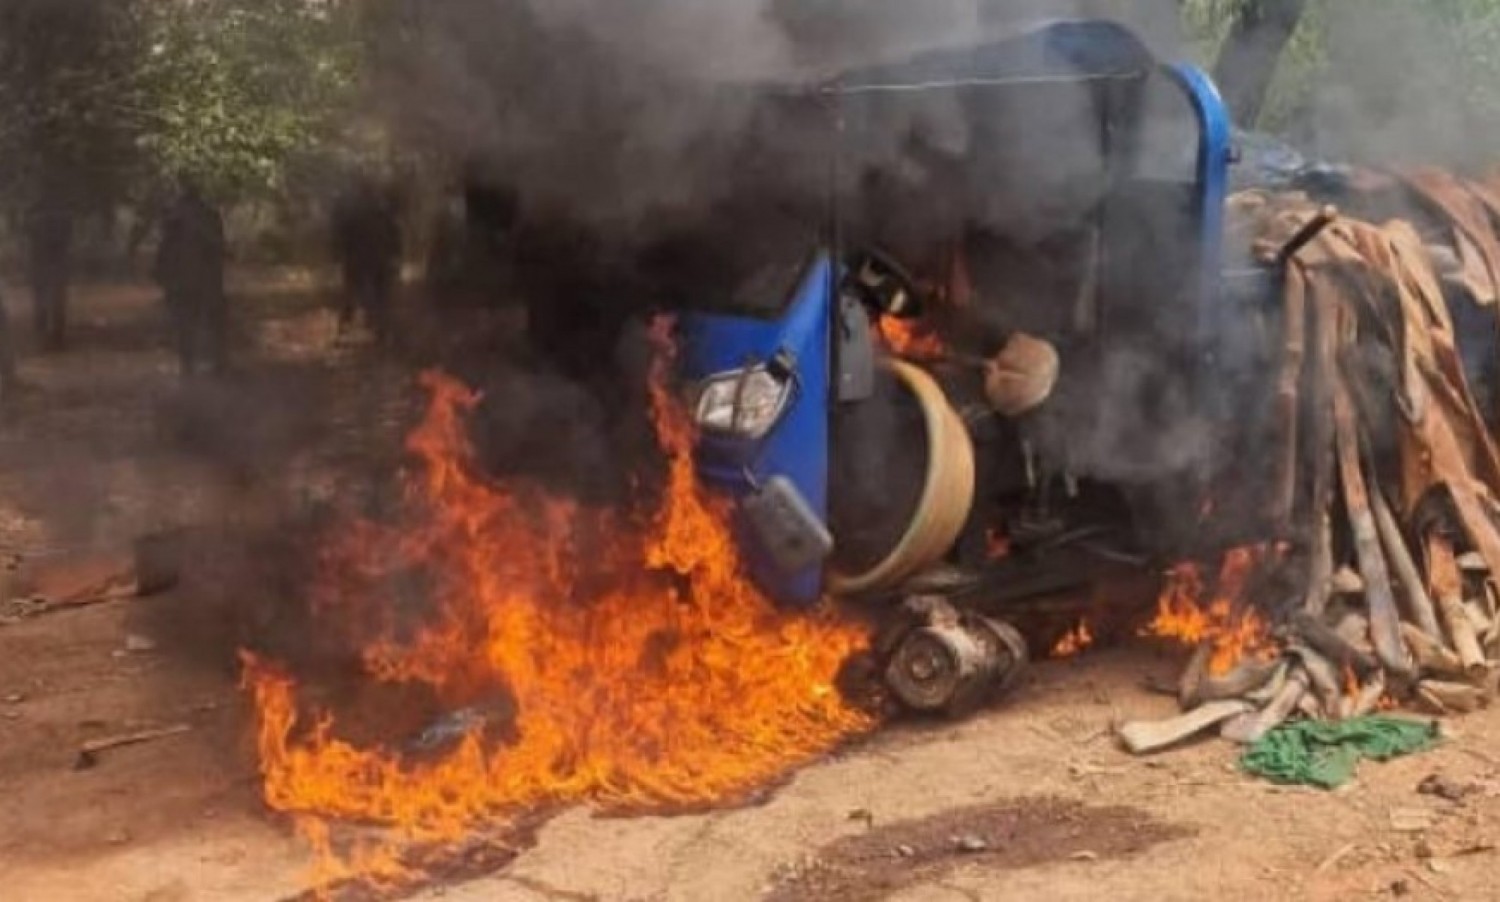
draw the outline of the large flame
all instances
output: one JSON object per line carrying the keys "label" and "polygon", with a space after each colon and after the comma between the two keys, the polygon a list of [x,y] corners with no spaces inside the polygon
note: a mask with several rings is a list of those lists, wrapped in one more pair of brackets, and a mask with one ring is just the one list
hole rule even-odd
{"label": "large flame", "polygon": [[1258,568],[1279,555],[1279,550],[1261,544],[1231,549],[1224,556],[1216,578],[1211,585],[1206,584],[1200,566],[1195,563],[1182,563],[1170,570],[1158,601],[1156,618],[1144,629],[1144,634],[1175,639],[1191,645],[1209,643],[1213,651],[1208,664],[1211,675],[1223,675],[1248,656],[1264,656],[1274,649],[1267,622],[1244,601],[1248,581]]}
{"label": "large flame", "polygon": [[[454,380],[432,373],[422,378],[432,404],[407,444],[419,463],[408,488],[416,523],[400,529],[360,522],[328,549],[316,595],[323,623],[368,625],[362,658],[370,681],[394,687],[419,687],[441,700],[441,710],[505,712],[476,717],[439,755],[420,757],[402,751],[399,736],[361,744],[342,736],[332,715],[315,711],[288,672],[248,655],[244,677],[260,714],[258,744],[267,804],[299,816],[305,834],[327,852],[327,818],[378,824],[405,843],[445,843],[539,806],[586,801],[613,808],[672,807],[744,800],[758,787],[870,725],[870,717],[847,704],[833,684],[843,663],[867,644],[866,630],[828,613],[779,613],[746,582],[726,522],[727,504],[701,492],[693,467],[694,428],[667,388],[670,349],[660,354],[651,383],[652,413],[669,465],[661,498],[643,515],[586,508],[525,483],[493,481],[479,473],[463,426],[478,397]],[[346,875],[400,878],[401,869],[389,840],[324,862],[323,880]],[[431,613],[414,626],[403,607],[416,581]]]}

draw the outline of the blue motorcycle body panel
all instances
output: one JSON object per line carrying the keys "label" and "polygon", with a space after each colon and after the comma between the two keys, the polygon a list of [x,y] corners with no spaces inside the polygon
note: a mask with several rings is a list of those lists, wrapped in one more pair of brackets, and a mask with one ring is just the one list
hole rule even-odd
{"label": "blue motorcycle body panel", "polygon": [[[707,432],[701,439],[697,462],[701,477],[712,487],[741,497],[775,474],[790,479],[819,516],[827,521],[828,501],[831,306],[833,299],[832,261],[824,252],[805,270],[781,315],[773,319],[694,313],[684,315],[679,322],[683,377],[694,382],[766,362],[779,353],[788,353],[796,366],[792,395],[785,411],[770,432],[758,441]],[[814,567],[795,573],[782,572],[769,562],[765,550],[741,530],[741,546],[752,576],[761,589],[780,603],[797,606],[817,602],[822,590],[822,568]]]}

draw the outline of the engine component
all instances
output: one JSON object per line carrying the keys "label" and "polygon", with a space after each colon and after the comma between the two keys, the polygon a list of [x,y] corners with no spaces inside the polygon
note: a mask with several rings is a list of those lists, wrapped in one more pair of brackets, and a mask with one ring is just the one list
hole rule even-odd
{"label": "engine component", "polygon": [[991,406],[1005,417],[1016,417],[1040,407],[1051,395],[1057,383],[1060,367],[1059,354],[1051,343],[1019,331],[1012,336],[1002,350],[985,364],[985,395]]}
{"label": "engine component", "polygon": [[860,299],[844,291],[839,297],[838,321],[835,334],[836,352],[834,360],[837,367],[836,397],[839,402],[845,404],[865,401],[874,396],[877,365],[875,348],[876,344],[870,319]]}
{"label": "engine component", "polygon": [[1024,638],[1008,623],[957,610],[944,599],[929,596],[910,599],[905,606],[912,616],[906,631],[887,646],[889,656],[884,669],[886,685],[906,707],[922,712],[940,712],[952,717],[969,714],[1012,686],[1028,660]]}
{"label": "engine component", "polygon": [[852,267],[851,286],[870,309],[880,314],[903,318],[915,318],[922,314],[921,294],[913,277],[895,257],[879,249],[868,248]]}

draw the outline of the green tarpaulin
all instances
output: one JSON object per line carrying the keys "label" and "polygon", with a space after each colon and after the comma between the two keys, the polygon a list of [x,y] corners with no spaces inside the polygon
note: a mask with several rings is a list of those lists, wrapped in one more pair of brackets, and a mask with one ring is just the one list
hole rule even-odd
{"label": "green tarpaulin", "polygon": [[1279,726],[1250,746],[1241,758],[1241,767],[1248,772],[1282,784],[1301,784],[1331,789],[1348,782],[1361,758],[1383,761],[1429,748],[1439,741],[1438,724],[1433,721],[1420,721],[1383,715],[1373,715],[1341,721],[1300,721]]}

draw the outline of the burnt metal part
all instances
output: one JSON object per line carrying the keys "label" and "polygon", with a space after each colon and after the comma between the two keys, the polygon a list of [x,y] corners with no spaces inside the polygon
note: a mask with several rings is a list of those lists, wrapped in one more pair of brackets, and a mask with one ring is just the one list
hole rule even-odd
{"label": "burnt metal part", "polygon": [[837,325],[837,400],[841,403],[858,403],[874,397],[877,365],[873,329],[869,316],[860,300],[848,293],[841,293],[839,299],[839,317]]}
{"label": "burnt metal part", "polygon": [[482,731],[490,724],[491,713],[475,708],[464,708],[444,715],[429,725],[405,744],[410,752],[427,753],[455,746],[467,736]]}
{"label": "burnt metal part", "polygon": [[938,564],[919,573],[903,585],[902,590],[906,595],[941,595],[949,597],[976,589],[981,581],[981,575],[971,569],[944,564]]}
{"label": "burnt metal part", "polygon": [[920,317],[924,307],[922,295],[913,276],[895,256],[883,250],[867,247],[851,268],[850,286],[859,296],[861,301],[877,314],[906,319]]}
{"label": "burnt metal part", "polygon": [[887,685],[905,706],[919,712],[940,712],[954,717],[969,713],[1012,686],[1027,661],[1025,640],[1007,623],[959,611],[942,599],[924,596],[909,600],[905,607],[918,616],[909,621],[904,634],[891,644],[884,670]]}

